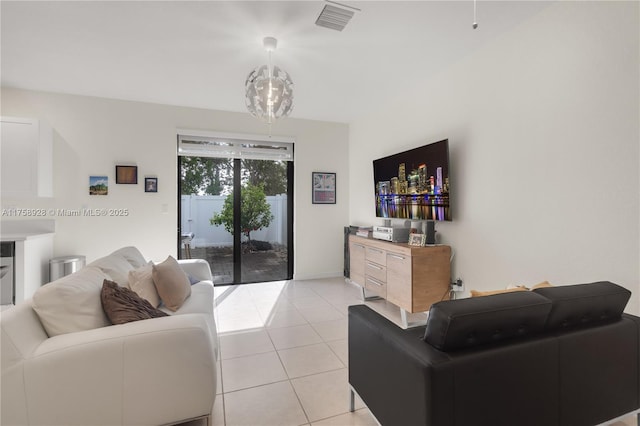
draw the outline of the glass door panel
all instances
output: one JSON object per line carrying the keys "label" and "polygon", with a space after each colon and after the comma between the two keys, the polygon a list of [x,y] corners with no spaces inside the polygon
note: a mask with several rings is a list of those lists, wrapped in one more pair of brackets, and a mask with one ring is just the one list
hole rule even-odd
{"label": "glass door panel", "polygon": [[282,161],[243,159],[241,165],[242,186],[241,191],[241,231],[242,235],[241,250],[241,282],[274,281],[292,279],[292,273],[289,267],[289,212],[288,205],[289,201],[288,166],[290,162]]}
{"label": "glass door panel", "polygon": [[180,258],[194,258],[207,260],[217,283],[228,284],[234,283],[233,216],[231,216],[229,226],[213,226],[210,219],[223,211],[225,200],[232,190],[233,178],[233,165],[229,159],[202,157],[193,157],[179,156],[180,183],[180,249],[179,254]]}
{"label": "glass door panel", "polygon": [[[293,275],[292,246],[292,221],[293,213],[292,192],[293,162],[286,161],[210,158],[206,157],[182,156],[178,159],[180,175],[180,258],[200,258],[208,261],[217,284],[233,284],[291,279]],[[235,193],[240,193],[240,197],[236,200]]]}

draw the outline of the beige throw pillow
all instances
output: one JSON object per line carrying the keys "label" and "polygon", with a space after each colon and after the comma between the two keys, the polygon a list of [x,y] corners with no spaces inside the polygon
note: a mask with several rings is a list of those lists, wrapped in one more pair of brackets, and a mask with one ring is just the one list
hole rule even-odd
{"label": "beige throw pillow", "polygon": [[165,306],[170,310],[174,312],[181,307],[184,302],[191,294],[191,286],[188,277],[174,258],[170,256],[163,262],[152,266],[152,275],[155,286],[160,297]]}
{"label": "beige throw pillow", "polygon": [[532,290],[539,288],[543,288],[552,287],[554,286],[547,281],[543,281],[543,282],[537,284],[531,287],[531,291]]}
{"label": "beige throw pillow", "polygon": [[500,290],[486,291],[482,291],[472,290],[470,291],[471,297],[478,297],[487,296],[505,293],[517,292],[524,291],[528,291],[527,287],[521,287],[517,287],[509,289]]}
{"label": "beige throw pillow", "polygon": [[161,301],[152,277],[153,265],[154,264],[150,263],[136,269],[129,271],[128,278],[129,288],[135,292],[139,296],[146,300],[155,308],[159,306]]}

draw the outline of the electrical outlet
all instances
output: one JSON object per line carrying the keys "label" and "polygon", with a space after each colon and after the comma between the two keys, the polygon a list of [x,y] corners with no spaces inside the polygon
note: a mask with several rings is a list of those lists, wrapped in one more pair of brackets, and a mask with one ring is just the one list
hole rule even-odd
{"label": "electrical outlet", "polygon": [[452,283],[452,291],[456,292],[460,292],[464,291],[464,286],[463,281],[459,278],[457,278],[455,282]]}

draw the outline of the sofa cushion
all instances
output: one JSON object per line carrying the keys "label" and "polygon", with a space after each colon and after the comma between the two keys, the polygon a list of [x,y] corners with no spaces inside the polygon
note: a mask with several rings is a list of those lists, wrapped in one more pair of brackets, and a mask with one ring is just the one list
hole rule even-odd
{"label": "sofa cushion", "polygon": [[170,310],[175,312],[191,294],[191,284],[186,274],[175,259],[171,255],[163,262],[152,266],[152,277],[159,295],[166,307]]}
{"label": "sofa cushion", "polygon": [[101,301],[103,309],[112,324],[116,325],[141,320],[167,316],[167,314],[155,308],[145,299],[137,295],[134,291],[124,287],[121,287],[115,282],[105,279],[103,285],[101,292]]}
{"label": "sofa cushion", "polygon": [[560,329],[590,325],[594,323],[615,321],[620,318],[631,295],[630,291],[620,286],[610,282],[594,282],[594,283],[533,289],[533,292],[549,299],[552,303],[552,308],[546,324],[546,329]]}
{"label": "sofa cushion", "polygon": [[124,247],[113,252],[112,255],[123,257],[133,268],[139,268],[147,264],[147,262],[144,257],[137,248],[132,246],[127,246],[129,247]]}
{"label": "sofa cushion", "polygon": [[146,300],[155,308],[159,306],[161,301],[152,277],[152,262],[139,268],[129,271],[128,280],[129,288],[139,295],[141,297]]}
{"label": "sofa cushion", "polygon": [[88,266],[75,273],[40,287],[33,295],[33,307],[49,337],[69,333],[93,329],[109,325],[109,321],[102,308],[100,300],[100,293],[103,281],[109,277],[99,269],[95,267]]}
{"label": "sofa cushion", "polygon": [[547,317],[551,309],[551,301],[538,294],[530,292],[515,292],[476,298],[472,298],[440,302],[433,304],[430,310],[424,340],[439,350],[446,351],[468,348],[483,344],[509,339],[528,336],[543,331]]}
{"label": "sofa cushion", "polygon": [[192,285],[191,288],[191,296],[187,298],[177,311],[172,311],[161,305],[158,309],[170,314],[204,314],[213,317],[214,305],[214,299],[213,284],[210,280],[205,280]]}
{"label": "sofa cushion", "polygon": [[111,254],[96,260],[89,265],[98,268],[108,275],[109,278],[122,286],[128,286],[128,275],[129,271],[134,269],[134,266],[121,255]]}

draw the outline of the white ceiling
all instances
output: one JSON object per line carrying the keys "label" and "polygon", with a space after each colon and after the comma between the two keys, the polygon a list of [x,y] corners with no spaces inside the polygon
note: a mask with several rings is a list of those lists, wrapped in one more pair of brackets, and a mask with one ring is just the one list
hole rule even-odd
{"label": "white ceiling", "polygon": [[412,90],[418,82],[445,71],[448,66],[547,7],[548,2],[478,1],[478,29],[473,31],[473,1],[350,1],[344,2],[361,9],[342,32],[316,26],[315,21],[323,6],[324,1],[173,1],[37,2],[4,0],[0,3],[1,21],[1,74],[3,86],[232,111],[245,112],[244,85],[247,74],[255,67],[267,62],[267,55],[262,46],[262,37],[273,36],[280,40],[273,61],[289,73],[295,84],[294,109],[290,117],[343,122],[350,122],[395,97]]}

